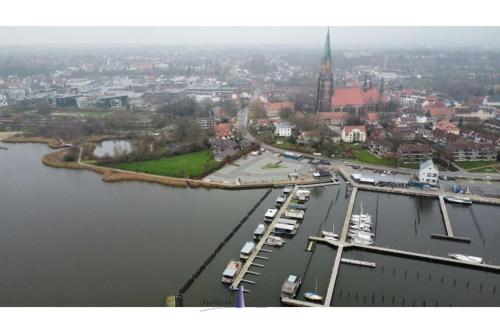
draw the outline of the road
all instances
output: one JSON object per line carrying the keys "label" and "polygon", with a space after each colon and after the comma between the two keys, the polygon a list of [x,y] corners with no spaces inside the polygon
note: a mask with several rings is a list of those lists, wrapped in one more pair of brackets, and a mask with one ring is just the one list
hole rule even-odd
{"label": "road", "polygon": [[[286,152],[287,150],[279,148],[269,145],[252,135],[247,129],[248,119],[248,107],[238,110],[238,120],[237,127],[238,131],[242,137],[249,140],[260,144],[263,148],[280,153]],[[358,166],[361,168],[368,168],[389,171],[396,173],[412,175],[418,173],[418,170],[414,169],[389,167],[386,166],[369,164],[359,162],[328,157],[323,157],[321,158],[326,159],[334,164],[341,165],[347,164],[353,166]],[[486,181],[484,180],[500,181],[500,174],[490,173],[476,173],[468,172],[462,169],[458,169],[460,170],[455,172],[451,171],[441,171],[440,175],[445,176],[449,176],[457,178],[473,180],[479,180]],[[303,155],[310,158],[314,158],[316,156],[304,154]]]}

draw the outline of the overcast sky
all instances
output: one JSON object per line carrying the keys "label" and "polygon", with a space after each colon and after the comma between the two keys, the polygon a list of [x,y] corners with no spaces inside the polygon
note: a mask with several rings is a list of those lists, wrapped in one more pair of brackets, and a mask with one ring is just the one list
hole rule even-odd
{"label": "overcast sky", "polygon": [[[281,46],[286,45],[295,46],[316,47],[324,42],[326,27],[0,27],[0,45],[29,45],[80,44],[168,45],[274,45]],[[332,41],[332,46],[336,48],[357,47],[437,47],[444,46],[461,47],[473,46],[500,47],[500,27],[331,27]]]}

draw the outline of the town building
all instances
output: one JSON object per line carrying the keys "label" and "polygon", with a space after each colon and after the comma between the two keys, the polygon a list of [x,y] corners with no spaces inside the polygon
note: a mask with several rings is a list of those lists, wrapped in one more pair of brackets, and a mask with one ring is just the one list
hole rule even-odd
{"label": "town building", "polygon": [[416,136],[416,132],[414,128],[410,127],[393,127],[395,128],[388,129],[387,132],[388,137],[394,140],[405,141],[411,141],[415,140]]}
{"label": "town building", "polygon": [[405,163],[420,163],[432,159],[432,148],[427,144],[402,144],[398,147],[398,151],[400,162]]}
{"label": "town building", "polygon": [[276,126],[275,133],[276,136],[284,137],[288,137],[292,136],[293,130],[293,126],[287,123],[281,123]]}
{"label": "town building", "polygon": [[8,104],[7,99],[5,95],[0,94],[0,107],[4,107],[9,105]]}
{"label": "town building", "polygon": [[268,117],[272,118],[275,117],[279,117],[280,115],[281,110],[285,109],[289,109],[294,110],[294,103],[289,101],[281,102],[270,102],[268,101],[265,105],[266,112]]}
{"label": "town building", "polygon": [[437,122],[436,122],[433,127],[433,129],[438,129],[443,131],[447,133],[451,133],[457,135],[460,133],[460,129],[454,124],[447,120],[442,120]]}
{"label": "town building", "polygon": [[396,157],[396,153],[394,150],[394,144],[390,141],[383,138],[372,138],[369,143],[369,144],[368,148],[370,152],[380,158],[391,158]]}
{"label": "town building", "polygon": [[303,131],[299,136],[297,142],[300,143],[309,144],[315,142],[319,142],[320,140],[320,135],[319,131]]}
{"label": "town building", "polygon": [[444,120],[450,120],[453,115],[453,111],[448,108],[444,106],[438,106],[433,105],[425,107],[424,108],[424,112],[425,114],[429,114],[431,117],[437,121]]}
{"label": "town building", "polygon": [[214,119],[210,117],[198,117],[200,118],[196,118],[196,120],[202,129],[207,130],[214,128],[215,122],[214,124]]}
{"label": "town building", "polygon": [[342,141],[349,143],[356,142],[365,142],[367,137],[366,132],[366,128],[363,124],[362,126],[345,126],[342,130]]}
{"label": "town building", "polygon": [[432,160],[433,159],[430,159],[420,165],[419,174],[419,181],[423,183],[426,183],[432,185],[437,185],[438,181],[438,175],[439,173]]}
{"label": "town building", "polygon": [[230,123],[220,123],[216,125],[215,124],[216,138],[221,139],[228,139],[232,138],[233,135]]}
{"label": "town building", "polygon": [[486,96],[484,99],[482,104],[485,106],[500,108],[500,95],[492,95],[490,96]]}
{"label": "town building", "polygon": [[497,157],[497,153],[495,149],[494,145],[486,143],[464,142],[460,142],[458,143],[450,143],[446,145],[441,149],[442,153],[446,158],[455,162],[472,161],[495,161]]}

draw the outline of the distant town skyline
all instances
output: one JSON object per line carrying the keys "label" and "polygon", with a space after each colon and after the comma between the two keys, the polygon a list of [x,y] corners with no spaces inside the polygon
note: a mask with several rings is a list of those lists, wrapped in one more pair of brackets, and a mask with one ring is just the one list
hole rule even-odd
{"label": "distant town skyline", "polygon": [[[285,46],[316,47],[323,44],[327,26],[321,27],[0,27],[0,46],[73,45],[146,45],[191,46],[260,46]],[[500,48],[500,27],[340,27],[330,26],[332,44],[332,48],[399,48],[426,47],[483,47]]]}

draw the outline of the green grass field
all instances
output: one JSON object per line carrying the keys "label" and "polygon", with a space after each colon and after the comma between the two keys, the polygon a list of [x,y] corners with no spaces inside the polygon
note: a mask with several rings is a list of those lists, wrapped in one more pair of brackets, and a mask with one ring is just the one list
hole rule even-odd
{"label": "green grass field", "polygon": [[377,157],[369,153],[368,150],[360,150],[357,154],[357,159],[359,162],[373,164],[388,166],[396,167],[397,165],[397,159],[394,158],[390,159],[380,159]]}
{"label": "green grass field", "polygon": [[205,150],[201,151],[170,157],[166,157],[156,160],[152,160],[140,162],[135,162],[121,163],[110,165],[109,166],[114,168],[151,174],[175,177],[198,177],[209,171],[215,170],[219,166],[218,162],[214,161],[210,155],[209,150]]}
{"label": "green grass field", "polygon": [[493,166],[486,166],[484,167],[478,168],[471,170],[470,171],[470,172],[485,173],[498,173],[497,169]]}
{"label": "green grass field", "polygon": [[261,168],[263,169],[276,169],[284,167],[279,163],[269,163],[267,164],[266,165]]}
{"label": "green grass field", "polygon": [[498,163],[496,162],[498,161],[469,161],[467,162],[456,162],[456,164],[462,168],[466,169],[466,170],[475,168],[479,168],[487,166],[493,166]]}

